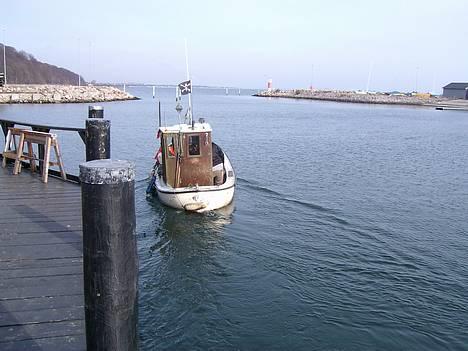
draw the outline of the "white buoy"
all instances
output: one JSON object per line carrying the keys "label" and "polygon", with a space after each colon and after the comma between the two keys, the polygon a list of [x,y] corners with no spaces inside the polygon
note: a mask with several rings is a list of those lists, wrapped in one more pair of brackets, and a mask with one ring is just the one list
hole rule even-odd
{"label": "white buoy", "polygon": [[156,92],[155,86],[152,86],[152,94],[153,100],[155,97],[155,90]]}

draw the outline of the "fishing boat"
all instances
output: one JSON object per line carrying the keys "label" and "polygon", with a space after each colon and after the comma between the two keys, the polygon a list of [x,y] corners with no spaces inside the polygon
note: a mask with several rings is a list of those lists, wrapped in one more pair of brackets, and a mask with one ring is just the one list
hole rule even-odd
{"label": "fishing boat", "polygon": [[[160,147],[155,158],[155,161],[147,190],[148,194],[156,194],[162,203],[171,207],[188,211],[201,212],[219,209],[230,204],[233,199],[236,179],[233,167],[228,157],[218,145],[212,141],[212,127],[202,118],[195,122],[192,115],[191,106],[191,80],[180,83],[176,89],[176,109],[179,115],[179,123],[169,126],[162,126],[160,116],[157,136],[160,140]],[[181,105],[181,95],[189,94],[189,106],[183,124],[181,120],[181,113],[183,109]]]}

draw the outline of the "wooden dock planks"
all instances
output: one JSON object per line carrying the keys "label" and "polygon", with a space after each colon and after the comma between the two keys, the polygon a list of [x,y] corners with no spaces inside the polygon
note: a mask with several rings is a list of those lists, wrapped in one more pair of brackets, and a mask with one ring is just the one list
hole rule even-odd
{"label": "wooden dock planks", "polygon": [[81,198],[80,186],[51,177],[48,184],[42,183],[38,175],[25,170],[19,175],[12,175],[12,167],[0,168],[0,350],[85,350],[82,257]]}

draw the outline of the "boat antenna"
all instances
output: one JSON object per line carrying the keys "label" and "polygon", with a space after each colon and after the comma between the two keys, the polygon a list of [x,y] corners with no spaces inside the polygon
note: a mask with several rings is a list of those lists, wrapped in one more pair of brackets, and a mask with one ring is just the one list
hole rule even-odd
{"label": "boat antenna", "polygon": [[185,37],[184,41],[185,45],[185,51],[186,67],[187,79],[190,83],[190,90],[188,95],[189,103],[189,108],[188,112],[189,122],[192,126],[193,128],[194,124],[193,118],[192,107],[191,93],[193,86],[192,81],[191,81],[189,72],[188,55],[187,43],[187,39]]}
{"label": "boat antenna", "polygon": [[159,127],[163,126],[161,124],[161,102],[159,99],[158,104],[158,115]]}

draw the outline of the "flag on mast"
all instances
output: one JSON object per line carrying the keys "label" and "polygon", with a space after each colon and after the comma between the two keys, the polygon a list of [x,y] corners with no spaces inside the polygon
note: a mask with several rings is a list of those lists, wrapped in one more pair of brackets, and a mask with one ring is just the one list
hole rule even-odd
{"label": "flag on mast", "polygon": [[178,86],[180,90],[181,95],[184,95],[191,94],[192,90],[192,83],[190,79],[179,84]]}

